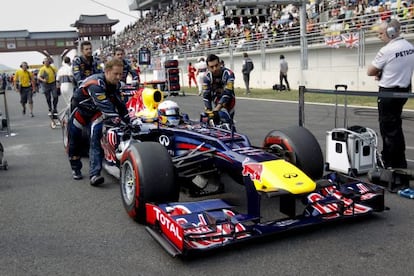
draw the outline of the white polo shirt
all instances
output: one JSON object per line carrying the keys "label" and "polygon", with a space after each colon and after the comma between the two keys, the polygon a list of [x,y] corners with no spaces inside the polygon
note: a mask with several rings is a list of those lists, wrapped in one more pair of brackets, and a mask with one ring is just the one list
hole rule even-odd
{"label": "white polo shirt", "polygon": [[414,69],[414,46],[405,39],[401,37],[398,37],[388,42],[384,47],[380,49],[372,63],[372,65],[378,69],[382,70],[382,75],[378,85],[381,87],[389,88],[398,87],[407,87],[410,85]]}

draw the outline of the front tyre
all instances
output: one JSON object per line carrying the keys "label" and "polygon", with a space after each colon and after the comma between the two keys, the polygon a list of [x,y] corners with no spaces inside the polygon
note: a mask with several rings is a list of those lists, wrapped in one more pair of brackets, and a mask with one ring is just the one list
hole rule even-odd
{"label": "front tyre", "polygon": [[323,174],[324,163],[322,151],[319,144],[314,136],[310,131],[303,127],[293,126],[294,127],[289,127],[282,130],[273,130],[268,133],[264,139],[263,147],[268,150],[275,153],[280,157],[295,165],[313,179],[319,179]]}
{"label": "front tyre", "polygon": [[139,223],[146,223],[146,217],[145,204],[150,202],[153,203],[161,203],[178,201],[179,195],[179,188],[174,179],[174,167],[170,156],[165,148],[158,143],[152,142],[132,143],[125,152],[121,160],[121,166],[120,185],[123,204],[129,216]]}

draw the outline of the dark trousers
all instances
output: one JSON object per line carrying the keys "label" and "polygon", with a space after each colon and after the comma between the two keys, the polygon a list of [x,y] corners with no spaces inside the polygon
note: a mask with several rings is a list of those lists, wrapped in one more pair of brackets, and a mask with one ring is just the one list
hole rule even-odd
{"label": "dark trousers", "polygon": [[[49,111],[55,111],[57,110],[58,100],[58,96],[56,87],[56,83],[52,83],[48,84],[42,84],[45,86],[43,87],[46,100],[48,105]],[[53,99],[53,103],[52,101]]]}
{"label": "dark trousers", "polygon": [[285,81],[287,90],[290,90],[290,86],[288,81],[287,78],[287,74],[285,74],[281,72],[280,73],[280,86],[281,88],[283,84],[283,80]]}
{"label": "dark trousers", "polygon": [[[402,127],[402,121],[401,117],[404,104],[407,102],[407,98],[386,98],[380,97],[378,101],[379,127],[383,143],[382,156],[385,167],[400,168],[407,168],[407,163],[405,155],[405,140]],[[380,87],[379,92],[409,92],[410,88],[386,88]]]}
{"label": "dark trousers", "polygon": [[245,84],[246,90],[245,94],[246,92],[246,94],[250,94],[250,88],[249,84],[250,80],[250,74],[243,74],[243,79]]}

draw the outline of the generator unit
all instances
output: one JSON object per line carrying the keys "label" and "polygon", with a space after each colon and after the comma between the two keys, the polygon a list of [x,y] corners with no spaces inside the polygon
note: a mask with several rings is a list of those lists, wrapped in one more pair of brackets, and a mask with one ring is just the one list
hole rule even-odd
{"label": "generator unit", "polygon": [[374,130],[359,126],[354,126],[347,128],[335,128],[326,132],[326,169],[329,170],[336,171],[352,175],[364,174],[376,167],[377,136]]}

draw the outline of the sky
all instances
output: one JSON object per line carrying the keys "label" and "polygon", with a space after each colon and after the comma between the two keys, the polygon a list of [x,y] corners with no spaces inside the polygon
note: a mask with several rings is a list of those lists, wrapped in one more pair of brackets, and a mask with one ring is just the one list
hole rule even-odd
{"label": "sky", "polygon": [[[3,4],[1,9],[0,24],[0,31],[19,30],[27,30],[31,32],[64,31],[72,31],[77,29],[70,26],[77,20],[81,14],[86,15],[90,15],[107,14],[108,18],[113,19],[117,19],[121,22],[111,27],[117,33],[122,31],[124,27],[137,20],[138,16],[138,11],[129,11],[128,5],[132,0],[122,0],[118,1],[110,0],[42,0],[38,1],[28,0],[11,0]],[[17,53],[0,53],[0,64],[13,68],[17,68],[22,61],[26,61],[30,64],[41,64],[44,56],[36,52],[19,52]]]}

